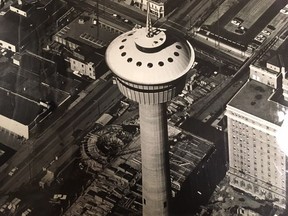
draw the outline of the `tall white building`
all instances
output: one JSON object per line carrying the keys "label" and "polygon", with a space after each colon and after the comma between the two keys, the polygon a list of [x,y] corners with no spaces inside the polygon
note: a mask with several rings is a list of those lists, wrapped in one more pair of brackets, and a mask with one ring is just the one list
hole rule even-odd
{"label": "tall white building", "polygon": [[139,103],[141,150],[142,176],[142,194],[143,216],[163,216],[169,215],[169,209],[171,197],[171,181],[169,163],[169,149],[168,138],[167,117],[166,113],[167,109],[166,103],[181,92],[185,84],[187,73],[194,63],[195,56],[194,51],[189,42],[179,38],[168,32],[152,27],[149,15],[149,7],[148,5],[147,22],[146,27],[131,30],[117,37],[108,47],[106,53],[106,61],[109,67],[114,74],[119,90],[128,98]]}
{"label": "tall white building", "polygon": [[[260,199],[270,201],[282,208],[286,208],[287,186],[287,157],[284,150],[288,147],[288,128],[283,121],[288,113],[288,103],[285,99],[286,86],[287,84],[285,65],[287,62],[282,60],[280,55],[280,61],[276,64],[268,60],[265,66],[258,64],[250,65],[250,78],[242,88],[232,99],[227,106],[226,111],[228,127],[229,165],[228,175],[230,176],[230,184],[234,187],[246,192]],[[283,144],[283,138],[280,134],[286,129],[287,137],[284,136],[284,147]]]}

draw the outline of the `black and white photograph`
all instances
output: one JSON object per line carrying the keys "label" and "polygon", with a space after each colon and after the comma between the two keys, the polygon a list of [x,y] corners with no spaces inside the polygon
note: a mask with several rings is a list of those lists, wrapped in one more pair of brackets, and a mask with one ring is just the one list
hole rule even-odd
{"label": "black and white photograph", "polygon": [[0,0],[0,216],[288,216],[288,0]]}

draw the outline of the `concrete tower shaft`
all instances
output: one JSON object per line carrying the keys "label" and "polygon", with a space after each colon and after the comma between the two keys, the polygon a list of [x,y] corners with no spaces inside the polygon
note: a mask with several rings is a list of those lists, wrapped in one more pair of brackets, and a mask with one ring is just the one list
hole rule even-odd
{"label": "concrete tower shaft", "polygon": [[169,152],[167,128],[166,103],[149,105],[141,104],[139,106],[140,123],[141,145],[142,171],[142,188],[143,210],[143,215],[147,216],[149,215],[153,216],[164,215],[169,215],[169,206],[171,195],[171,188],[169,162]]}
{"label": "concrete tower shaft", "polygon": [[[170,100],[183,90],[187,73],[194,63],[195,55],[192,47],[188,41],[182,40],[163,30],[157,29],[150,25],[146,28],[134,29],[117,37],[108,47],[106,53],[106,61],[109,67],[114,74],[118,86],[121,92],[127,97],[139,103],[141,144],[142,166],[142,180],[143,216],[159,216],[169,215],[169,206],[171,195],[171,187],[169,161],[169,152],[166,110],[166,102]],[[151,23],[148,19],[147,24]]]}

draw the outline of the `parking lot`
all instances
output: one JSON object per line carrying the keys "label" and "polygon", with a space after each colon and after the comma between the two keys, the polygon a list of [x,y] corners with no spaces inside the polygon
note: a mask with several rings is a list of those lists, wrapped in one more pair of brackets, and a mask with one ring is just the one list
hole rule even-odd
{"label": "parking lot", "polygon": [[[284,8],[287,2],[283,1],[271,1],[267,0],[263,1],[246,1],[248,0],[237,2],[239,1],[225,0],[220,6],[207,20],[203,25],[205,28],[211,32],[211,34],[219,35],[219,38],[229,42],[229,40],[234,41],[231,45],[235,44],[240,44],[246,46],[253,41],[256,36],[264,29],[269,25],[275,25],[275,32],[279,30],[287,19],[286,15],[279,11]],[[264,41],[260,42],[260,44]],[[264,36],[267,37],[268,35]]]}
{"label": "parking lot", "polygon": [[248,29],[255,23],[255,21],[259,19],[270,7],[276,0],[260,0],[262,1],[256,0],[251,0],[234,16],[236,17],[243,20],[244,21],[241,25]]}

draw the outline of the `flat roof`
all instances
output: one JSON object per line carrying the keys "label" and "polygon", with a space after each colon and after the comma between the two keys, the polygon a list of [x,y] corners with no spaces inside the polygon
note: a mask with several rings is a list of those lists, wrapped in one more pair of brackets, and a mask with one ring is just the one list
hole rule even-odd
{"label": "flat roof", "polygon": [[234,97],[229,103],[228,105],[235,108],[252,115],[274,124],[281,126],[283,121],[279,121],[278,111],[281,111],[281,106],[276,102],[269,99],[273,93],[273,88],[254,80],[249,80],[243,87]]}
{"label": "flat roof", "polygon": [[[28,70],[28,71],[33,73],[39,75],[39,76],[44,75],[46,76],[53,73],[54,72],[56,72],[56,66],[54,62],[50,60],[45,60],[43,57],[34,55],[27,54],[23,54],[21,57],[20,64],[21,69]],[[46,72],[45,73],[45,74],[42,73]]]}
{"label": "flat roof", "polygon": [[157,2],[155,3],[164,3],[168,1],[166,0],[153,0],[149,3]]}
{"label": "flat roof", "polygon": [[[61,38],[65,38],[70,41],[79,45],[80,43],[88,45],[95,48],[100,48],[110,43],[115,37],[119,35],[119,34],[112,32],[105,28],[103,28],[99,26],[99,31],[97,34],[97,26],[92,23],[92,17],[86,13],[85,12],[79,17],[78,17],[69,24],[61,29],[60,31],[55,34]],[[101,17],[99,18],[100,22],[105,22],[109,23],[109,21],[107,20],[103,20]],[[83,24],[79,23],[80,18],[84,19],[85,21]]]}
{"label": "flat roof", "polygon": [[21,46],[26,38],[27,39],[32,42],[35,40],[39,41],[39,36],[35,30],[39,31],[38,27],[43,23],[46,22],[47,18],[56,11],[60,9],[63,4],[57,0],[53,0],[50,4],[44,7],[43,5],[39,3],[35,4],[33,11],[31,11],[31,16],[27,17],[24,17],[16,13],[9,11],[4,15],[0,17],[0,40],[4,41],[17,46]]}
{"label": "flat roof", "polygon": [[41,100],[46,101],[53,101],[57,105],[64,101],[69,95],[69,91],[73,91],[79,83],[72,79],[66,78],[57,73],[45,72],[50,69],[42,67],[40,72],[38,73],[24,69],[15,65],[11,63],[2,63],[0,66],[1,75],[0,76],[0,88],[8,91],[15,92],[18,94],[35,101],[38,102]]}
{"label": "flat roof", "polygon": [[11,93],[8,93],[7,91],[0,89],[0,114],[10,119],[12,119],[25,125],[28,125],[34,120],[41,110],[41,108],[38,104],[26,99]]}
{"label": "flat roof", "polygon": [[23,12],[28,12],[30,10],[34,7],[34,4],[32,4],[24,2],[20,5],[19,6],[18,2],[16,2],[11,5],[11,6],[20,10],[25,11]]}
{"label": "flat roof", "polygon": [[31,27],[29,28],[30,25],[27,22],[27,18],[26,18],[11,11],[8,11],[4,16],[0,16],[0,26],[5,26],[0,28],[0,40],[1,40],[14,45],[19,45],[26,38],[31,34],[31,30],[34,31],[34,28]]}
{"label": "flat roof", "polygon": [[88,46],[84,44],[83,45],[75,49],[74,51],[79,54],[84,56],[86,62],[92,62],[96,64],[101,63],[99,62],[104,61],[104,55],[99,54],[97,51],[99,49],[96,49],[92,47]]}

